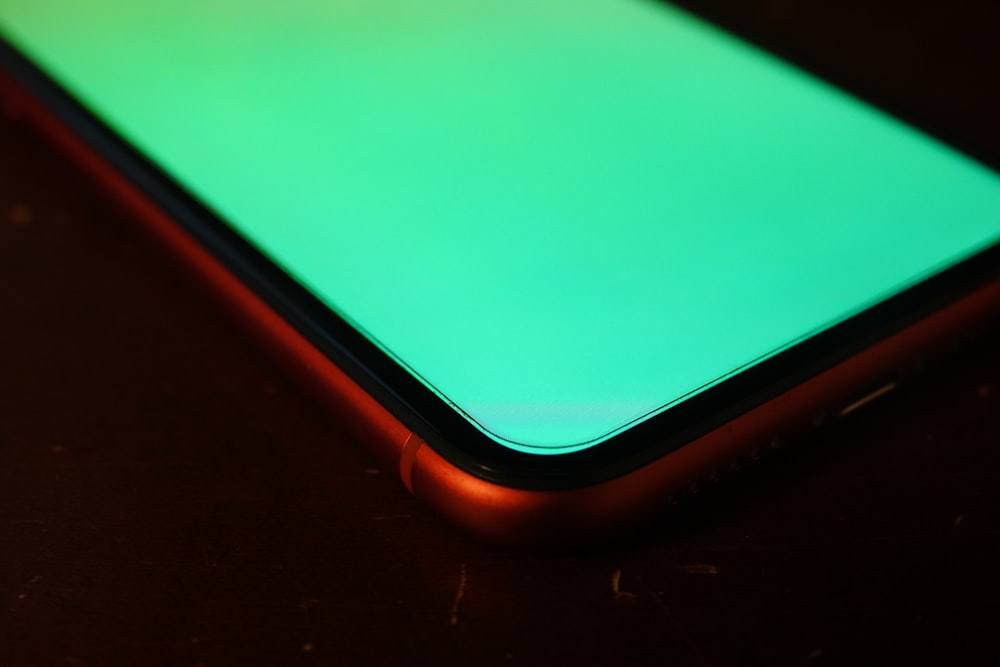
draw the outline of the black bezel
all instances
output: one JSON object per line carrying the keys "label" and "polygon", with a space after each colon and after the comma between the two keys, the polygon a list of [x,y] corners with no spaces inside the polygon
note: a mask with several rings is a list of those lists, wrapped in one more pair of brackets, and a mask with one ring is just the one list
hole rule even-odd
{"label": "black bezel", "polygon": [[[90,112],[0,37],[0,65],[51,110],[58,118],[212,253],[216,258],[410,428],[456,466],[480,478],[518,488],[551,490],[584,486],[619,476],[684,445],[694,438],[764,402],[981,285],[1000,277],[1000,244],[746,370],[589,449],[572,453],[537,455],[515,451],[494,442],[263,255],[222,221],[221,217],[180,187],[173,179],[107,128]],[[778,52],[782,56],[872,104],[873,95],[842,83],[838,77]],[[874,105],[955,146],[942,132],[877,101]],[[998,172],[998,159],[958,146]],[[739,30],[738,37],[774,52],[753,36]]]}

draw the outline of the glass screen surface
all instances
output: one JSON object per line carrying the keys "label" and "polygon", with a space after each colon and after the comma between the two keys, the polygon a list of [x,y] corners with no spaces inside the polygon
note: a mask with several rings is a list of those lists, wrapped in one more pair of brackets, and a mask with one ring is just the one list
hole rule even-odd
{"label": "glass screen surface", "polygon": [[1000,176],[975,162],[770,55],[667,5],[645,0],[329,0],[300,2],[181,0],[7,0],[0,9],[1,32],[129,142],[144,152],[295,278],[498,443],[531,453],[561,453],[589,447],[1000,240]]}

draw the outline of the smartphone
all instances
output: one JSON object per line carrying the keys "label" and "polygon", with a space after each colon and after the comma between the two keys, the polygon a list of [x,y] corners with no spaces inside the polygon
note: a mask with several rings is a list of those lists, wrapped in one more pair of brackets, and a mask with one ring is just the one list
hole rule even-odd
{"label": "smartphone", "polygon": [[7,94],[136,213],[134,217],[279,358],[371,442],[414,494],[479,537],[492,541],[559,544],[609,535],[655,514],[700,485],[821,421],[851,411],[894,388],[918,362],[960,332],[986,320],[1000,305],[1000,177],[991,158],[970,155],[683,9],[654,0],[528,0],[245,3],[101,0],[8,0],[0,10],[0,57]]}

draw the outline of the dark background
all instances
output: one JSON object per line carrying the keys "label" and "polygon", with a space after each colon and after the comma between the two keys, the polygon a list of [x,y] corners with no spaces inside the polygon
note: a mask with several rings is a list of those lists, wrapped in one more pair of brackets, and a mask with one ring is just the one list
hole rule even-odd
{"label": "dark background", "polygon": [[[274,368],[133,233],[126,214],[67,159],[32,132],[15,107],[6,104],[0,124],[0,665],[399,663],[471,664],[632,663],[691,665],[762,663],[856,664],[884,659],[932,664],[996,663],[1000,606],[1000,335],[986,334],[914,383],[768,461],[766,465],[621,542],[587,553],[540,554],[501,550],[471,542],[410,498],[396,477]],[[1000,22],[993,2],[707,1],[696,4],[929,122],[986,154],[1000,155]]]}

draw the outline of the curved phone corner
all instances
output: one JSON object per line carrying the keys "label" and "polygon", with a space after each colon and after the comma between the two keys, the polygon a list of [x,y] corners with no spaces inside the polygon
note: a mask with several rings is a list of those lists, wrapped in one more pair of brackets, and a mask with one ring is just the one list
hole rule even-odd
{"label": "curved phone corner", "polygon": [[921,370],[928,359],[945,357],[961,331],[996,331],[1000,309],[1000,280],[995,280],[797,385],[670,452],[623,475],[592,485],[560,490],[530,490],[494,483],[462,470],[414,435],[410,437],[400,461],[400,475],[414,495],[479,539],[494,544],[563,549],[600,543],[629,532],[640,524],[664,513],[683,499],[699,494],[702,489],[782,448],[785,442],[800,440],[830,420],[845,417],[895,389],[899,382]]}
{"label": "curved phone corner", "polygon": [[[496,545],[543,550],[574,548],[602,543],[613,537],[625,534],[647,519],[660,513],[671,501],[671,491],[700,468],[673,464],[668,457],[627,475],[594,485],[568,489],[546,490],[522,489],[485,480],[459,468],[417,437],[412,436],[400,461],[400,475],[407,487],[420,500],[479,540]],[[677,479],[671,479],[670,468]]]}

